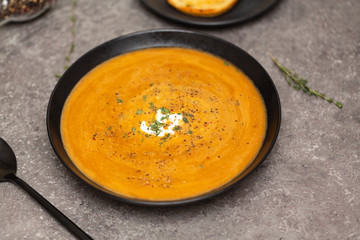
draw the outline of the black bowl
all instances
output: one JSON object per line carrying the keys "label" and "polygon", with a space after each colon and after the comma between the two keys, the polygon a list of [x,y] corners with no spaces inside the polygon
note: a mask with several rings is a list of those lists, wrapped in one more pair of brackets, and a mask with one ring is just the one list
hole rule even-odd
{"label": "black bowl", "polygon": [[[152,206],[170,206],[194,202],[212,197],[225,191],[255,170],[266,158],[275,143],[280,127],[281,115],[280,102],[278,94],[273,81],[264,69],[256,60],[243,50],[236,46],[226,41],[219,38],[204,34],[180,30],[148,30],[150,31],[139,32],[119,37],[94,48],[80,58],[73,64],[68,69],[59,80],[53,91],[49,101],[47,113],[47,126],[49,138],[52,146],[55,152],[64,165],[73,173],[82,180],[91,186],[110,196],[122,201],[129,203]],[[182,47],[195,49],[213,54],[227,60],[243,71],[254,83],[260,92],[266,104],[268,125],[264,142],[256,158],[248,168],[231,181],[224,185],[207,193],[190,198],[167,201],[154,201],[132,198],[112,192],[97,184],[85,176],[73,163],[65,151],[60,132],[60,120],[65,101],[73,88],[82,77],[98,65],[109,59],[122,54],[136,50],[157,47]]]}

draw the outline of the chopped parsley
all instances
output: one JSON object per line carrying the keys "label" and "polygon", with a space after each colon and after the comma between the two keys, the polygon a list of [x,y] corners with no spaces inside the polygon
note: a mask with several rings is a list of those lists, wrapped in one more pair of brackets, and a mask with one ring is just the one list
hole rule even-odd
{"label": "chopped parsley", "polygon": [[116,101],[121,104],[123,101],[122,99],[118,98],[117,97]]}
{"label": "chopped parsley", "polygon": [[140,109],[137,109],[136,115],[142,114],[144,112]]}

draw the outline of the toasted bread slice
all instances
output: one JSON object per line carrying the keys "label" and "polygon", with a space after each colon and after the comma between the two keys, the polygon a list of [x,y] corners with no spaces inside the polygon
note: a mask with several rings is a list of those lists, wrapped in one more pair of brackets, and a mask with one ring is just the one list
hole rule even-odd
{"label": "toasted bread slice", "polygon": [[238,0],[167,0],[168,3],[175,8],[180,11],[186,14],[194,16],[205,17],[214,17],[222,14],[231,9],[235,4]]}

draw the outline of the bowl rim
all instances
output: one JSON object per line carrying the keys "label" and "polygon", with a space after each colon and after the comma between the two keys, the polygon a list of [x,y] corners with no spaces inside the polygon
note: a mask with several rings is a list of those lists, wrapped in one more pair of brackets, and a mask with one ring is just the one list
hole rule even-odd
{"label": "bowl rim", "polygon": [[[52,91],[48,103],[46,117],[46,122],[48,137],[53,150],[59,159],[71,173],[87,185],[114,199],[118,200],[125,203],[136,205],[158,207],[183,205],[201,201],[215,197],[232,188],[243,179],[247,177],[257,169],[268,156],[272,149],[277,139],[280,130],[281,120],[281,104],[278,92],[274,83],[270,76],[258,61],[245,51],[231,42],[215,36],[205,33],[187,30],[171,29],[165,28],[167,29],[153,29],[135,32],[119,36],[94,47],[85,53],[75,61],[71,65],[63,74],[58,81]],[[56,145],[52,135],[51,124],[50,118],[51,118],[52,107],[55,95],[59,90],[59,85],[65,80],[68,73],[78,65],[80,61],[98,50],[122,40],[138,36],[150,34],[162,34],[164,33],[168,34],[175,33],[183,33],[212,39],[217,42],[221,42],[239,50],[248,57],[249,57],[262,69],[264,76],[268,80],[272,88],[278,112],[276,116],[277,120],[273,137],[265,152],[261,158],[252,169],[248,170],[253,163],[250,164],[244,171],[227,183],[208,192],[187,198],[172,200],[150,200],[134,198],[118,194],[106,189],[100,185],[88,178],[83,173],[83,177],[79,176],[66,162],[62,157]],[[101,63],[114,57],[113,56],[103,61]],[[258,153],[264,146],[264,142]],[[75,85],[81,79],[81,78],[76,81]],[[150,47],[140,48],[141,49],[145,49]],[[122,53],[115,56],[118,56],[125,53]],[[153,46],[157,48],[161,46]],[[62,144],[62,140],[60,136],[60,140]],[[129,53],[135,50],[130,50]],[[71,162],[70,156],[68,157]],[[68,93],[65,99],[68,97]],[[255,160],[258,156],[253,159]],[[82,174],[80,170],[78,171]]]}

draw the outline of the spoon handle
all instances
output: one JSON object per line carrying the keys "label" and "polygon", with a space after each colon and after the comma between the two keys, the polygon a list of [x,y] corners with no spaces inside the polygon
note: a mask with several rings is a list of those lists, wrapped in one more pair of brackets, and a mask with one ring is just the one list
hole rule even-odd
{"label": "spoon handle", "polygon": [[50,213],[61,223],[71,232],[79,239],[84,240],[91,240],[92,238],[61,212],[48,201],[30,186],[25,182],[19,178],[14,174],[9,174],[9,175],[5,177],[22,188],[28,193],[44,207]]}

